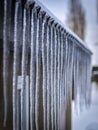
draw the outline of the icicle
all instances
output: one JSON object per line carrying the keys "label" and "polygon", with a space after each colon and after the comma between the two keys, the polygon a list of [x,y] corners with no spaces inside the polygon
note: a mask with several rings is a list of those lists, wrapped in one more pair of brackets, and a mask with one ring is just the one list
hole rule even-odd
{"label": "icicle", "polygon": [[8,102],[7,90],[8,88],[7,89],[8,83],[8,68],[9,56],[7,55],[9,55],[8,40],[8,16],[7,15],[8,11],[8,7],[7,9],[8,4],[7,0],[4,0],[4,21],[3,25],[4,23],[3,36],[3,82],[4,88],[3,86],[4,100],[4,122],[3,123],[4,127],[6,127],[7,117]]}
{"label": "icicle", "polygon": [[56,104],[56,93],[57,89],[56,91],[57,85],[57,81],[56,83],[57,77],[56,79],[57,67],[57,41],[56,28],[54,31],[54,114],[55,126],[55,130],[57,130],[56,126],[57,128],[57,117]]}
{"label": "icicle", "polygon": [[57,41],[58,39],[57,43],[58,41],[58,71],[57,69],[58,73],[57,71],[58,76],[57,80],[58,78],[57,87],[57,93],[58,91],[57,95],[58,99],[57,100],[58,102],[57,103],[58,107],[57,105],[58,113],[58,130],[59,130],[59,124],[60,120],[59,116],[60,118],[59,109],[60,105],[59,107],[60,101],[60,38],[59,40],[60,36],[59,32],[60,34],[59,30],[57,31],[58,37]]}
{"label": "icicle", "polygon": [[80,73],[80,52],[79,51],[80,51],[78,47],[78,59],[77,58],[78,62],[77,60],[78,64],[78,69],[77,67],[78,71],[78,73],[77,71],[78,75],[77,77],[78,77],[77,86],[78,92],[77,97],[77,101],[78,105],[77,103],[78,109],[78,115],[80,112],[80,91],[81,83],[80,85],[81,81],[81,80],[80,76],[81,78]]}
{"label": "icicle", "polygon": [[52,42],[53,46],[52,44],[53,50],[53,64],[52,62],[53,68],[53,80],[52,78],[53,82],[53,87],[52,85],[53,89],[53,129],[55,129],[55,118],[56,114],[55,116],[56,112],[55,109],[56,111],[55,104],[56,102],[55,101],[56,96],[55,98],[56,95],[56,91],[55,93],[56,87],[55,89],[56,85],[55,87],[56,83],[55,85],[56,81],[55,82],[56,71],[55,73],[56,69],[55,66],[56,68],[56,64],[55,55],[56,57],[55,52],[55,43],[56,45],[55,40],[56,40],[55,37],[55,29],[54,24],[52,25],[53,29],[52,32],[53,30],[52,35]]}
{"label": "icicle", "polygon": [[70,58],[69,62],[71,62],[69,64],[70,76],[69,75],[70,79],[70,100],[72,100],[72,83],[73,69],[73,64],[74,50],[74,45],[71,37],[70,40]]}
{"label": "icicle", "polygon": [[17,112],[17,108],[18,110],[17,105],[17,77],[18,75],[17,76],[18,70],[19,65],[18,67],[19,64],[19,38],[18,40],[19,37],[18,32],[19,34],[18,29],[19,24],[18,26],[19,23],[18,22],[19,18],[18,20],[19,15],[18,14],[20,3],[18,2],[16,3],[15,12],[15,20],[14,24],[15,22],[14,33],[14,56],[13,71],[13,130],[19,129],[18,128],[18,123],[17,125],[18,122],[17,115],[18,117]]}
{"label": "icicle", "polygon": [[84,87],[83,81],[84,83],[83,78],[83,70],[82,65],[83,67],[83,62],[84,62],[82,58],[83,58],[84,55],[83,54],[82,49],[80,52],[80,73],[79,71],[80,75],[80,111],[83,111],[84,103],[83,105],[84,95],[83,89]]}
{"label": "icicle", "polygon": [[[47,79],[46,76],[47,78],[47,74],[46,71],[47,73],[46,62],[46,55],[45,51],[46,53],[45,49],[46,51],[47,39],[47,27],[46,23],[47,25],[46,21],[43,22],[43,26],[42,31],[43,29],[42,36],[42,57],[43,71],[43,103],[44,117],[44,130],[46,130],[46,121],[47,123],[46,116],[46,92],[47,88],[46,87],[47,83]],[[48,49],[48,51],[49,51],[49,50]]]}
{"label": "icicle", "polygon": [[[51,46],[50,48],[50,42],[49,41],[51,38],[51,32],[50,25],[48,25],[47,30],[47,130],[50,130],[50,109],[51,111],[50,106],[50,89],[51,91],[50,86],[50,66],[51,62],[50,55],[50,50]],[[49,24],[49,23],[48,22],[48,24]]]}
{"label": "icicle", "polygon": [[91,74],[92,70],[91,61],[91,56],[88,55],[88,60],[89,60],[88,64],[89,68],[88,66],[89,73],[88,77],[89,75],[89,81],[88,85],[89,89],[88,88],[89,94],[89,107],[91,104],[91,95],[92,91],[91,82],[91,78],[92,74],[91,76],[92,72]]}
{"label": "icicle", "polygon": [[77,58],[76,51],[77,53],[76,49],[77,49],[75,45],[75,49],[74,53],[75,51],[74,56],[74,96],[75,106],[74,107],[76,111],[77,107],[76,109],[77,104]]}
{"label": "icicle", "polygon": [[[31,36],[31,15],[30,11],[32,10],[28,9],[27,8],[26,19],[27,19],[26,26],[26,59],[25,57],[26,63],[26,68],[25,66],[26,75],[28,75],[28,70],[27,66],[28,67],[29,60],[28,57],[29,59],[30,49],[29,48],[31,44],[30,45],[31,41],[31,38],[30,40]],[[30,122],[29,123],[30,114],[29,116],[30,111],[28,110],[30,110],[29,97],[29,92],[30,88],[29,90],[29,84],[28,86],[29,82],[28,79],[29,81],[29,76],[24,77],[26,78],[26,86],[25,90],[26,102],[26,109],[25,107],[26,118],[25,129],[28,130],[29,130],[29,126]]]}
{"label": "icicle", "polygon": [[66,60],[65,58],[66,67],[65,70],[66,68],[65,76],[66,74],[65,78],[66,90],[65,88],[66,98],[66,106],[70,105],[69,104],[69,83],[68,85],[69,79],[69,75],[68,74],[70,73],[68,68],[69,66],[69,56],[70,58],[69,51],[69,43],[68,34],[66,34],[66,57],[65,55]]}
{"label": "icicle", "polygon": [[[65,96],[65,100],[66,106],[67,108],[67,62],[68,48],[68,41],[66,32],[64,36],[65,42],[65,51],[64,49],[65,55],[64,54],[65,59],[64,57],[65,62],[64,71],[65,69],[64,76],[65,74],[64,78],[65,82],[64,80],[65,83],[64,85],[65,87],[65,92],[64,90]],[[66,127],[66,124],[65,125]]]}
{"label": "icicle", "polygon": [[65,85],[66,81],[65,83],[66,75],[66,36],[64,32],[63,37],[63,90],[62,90],[64,95],[63,96],[63,103],[62,110],[63,108],[62,112],[64,109],[64,112],[62,116],[64,116],[63,129],[67,128],[65,127],[66,125],[66,91],[65,93],[66,89],[66,83]]}
{"label": "icicle", "polygon": [[80,76],[79,69],[79,48],[76,49],[78,50],[77,53],[76,66],[76,85],[77,89],[76,87],[77,91],[76,100],[76,104],[77,106],[76,105],[77,109],[77,115],[79,112],[79,83],[80,85],[79,80],[79,74]]}
{"label": "icicle", "polygon": [[[83,91],[84,95],[84,107],[87,105],[85,104],[86,102],[85,103],[86,97],[86,57],[84,53],[84,63],[82,65],[83,73],[83,77],[84,89]],[[84,66],[85,63],[85,68]]]}
{"label": "icicle", "polygon": [[26,48],[27,50],[26,46],[27,48],[26,43],[26,9],[24,9],[23,25],[23,41],[22,54],[22,66],[21,70],[22,78],[21,91],[21,130],[25,130],[24,126],[25,128],[24,119],[24,102],[25,98],[24,100],[25,89],[25,85],[26,81],[25,83],[26,77],[26,65],[27,53]]}
{"label": "icicle", "polygon": [[[62,34],[61,34],[61,30],[60,30],[60,112],[59,113],[60,118],[61,118],[61,107],[62,107]],[[59,126],[61,130],[61,126]],[[61,119],[60,120],[61,120]],[[60,121],[61,122],[61,121]]]}
{"label": "icicle", "polygon": [[53,25],[51,25],[51,118],[52,130],[54,129],[54,115],[53,110],[54,112],[53,107],[53,97],[54,99],[53,94],[54,96],[53,90],[54,92],[53,87],[54,89],[53,80]]}
{"label": "icicle", "polygon": [[86,107],[88,108],[90,106],[90,102],[91,88],[91,84],[90,86],[91,82],[91,67],[90,58],[87,54],[86,61],[86,69],[87,77],[86,81],[87,83],[86,82],[87,86],[86,92],[87,90],[86,95]]}
{"label": "icicle", "polygon": [[34,15],[34,10],[32,10],[31,25],[31,51],[30,66],[30,126],[31,130],[35,129],[34,128],[34,81],[35,77],[34,79],[35,73],[35,66],[34,68],[35,62],[35,44],[33,44],[37,42],[35,40],[34,42],[34,37],[36,37],[35,30],[34,32],[34,27],[36,28],[36,26],[34,26]]}
{"label": "icicle", "polygon": [[41,56],[40,51],[41,40],[42,42],[41,37],[42,39],[42,23],[41,18],[42,20],[41,16],[42,17],[40,13],[38,14],[39,16],[37,20],[37,32],[36,47],[36,84],[35,99],[35,118],[36,130],[39,130],[39,122],[38,121],[39,111],[38,107],[39,109],[39,104],[38,106],[39,102],[39,92],[40,78],[40,54]]}
{"label": "icicle", "polygon": [[62,38],[63,33],[61,29],[60,32],[61,32],[60,35],[60,60],[61,58],[60,63],[60,127],[59,125],[60,129],[61,130],[63,126],[61,125],[63,124],[62,117],[62,100],[64,100],[63,97],[63,91],[62,93],[63,85],[63,36]]}

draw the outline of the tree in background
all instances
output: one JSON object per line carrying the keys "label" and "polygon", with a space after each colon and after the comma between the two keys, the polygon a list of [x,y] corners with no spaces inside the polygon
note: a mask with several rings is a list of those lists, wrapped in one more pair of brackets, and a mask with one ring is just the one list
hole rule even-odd
{"label": "tree in background", "polygon": [[68,6],[69,4],[68,8],[69,6],[69,8],[67,20],[67,23],[69,27],[70,28],[82,39],[84,40],[85,36],[85,28],[86,24],[84,23],[86,23],[85,16],[85,12],[81,3],[80,0],[69,0]]}

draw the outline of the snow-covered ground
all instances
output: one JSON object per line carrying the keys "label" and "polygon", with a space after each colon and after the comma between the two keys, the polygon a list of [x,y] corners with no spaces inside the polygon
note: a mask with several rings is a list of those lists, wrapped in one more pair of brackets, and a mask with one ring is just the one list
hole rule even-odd
{"label": "snow-covered ground", "polygon": [[98,85],[95,83],[93,83],[92,86],[92,103],[89,109],[87,109],[82,112],[78,115],[75,114],[74,109],[74,104],[73,102],[72,113],[72,130],[98,130]]}

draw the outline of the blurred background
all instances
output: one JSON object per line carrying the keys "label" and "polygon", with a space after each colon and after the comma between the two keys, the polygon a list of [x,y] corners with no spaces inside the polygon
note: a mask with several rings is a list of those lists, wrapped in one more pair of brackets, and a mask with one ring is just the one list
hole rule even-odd
{"label": "blurred background", "polygon": [[91,50],[93,54],[92,57],[92,80],[91,78],[92,84],[91,82],[92,87],[92,91],[91,102],[92,100],[91,106],[90,108],[86,110],[86,108],[83,112],[76,114],[76,113],[74,109],[74,100],[72,103],[72,130],[98,130],[98,0],[41,0],[42,3],[58,18],[62,21],[64,25],[69,27],[71,29],[84,41]]}

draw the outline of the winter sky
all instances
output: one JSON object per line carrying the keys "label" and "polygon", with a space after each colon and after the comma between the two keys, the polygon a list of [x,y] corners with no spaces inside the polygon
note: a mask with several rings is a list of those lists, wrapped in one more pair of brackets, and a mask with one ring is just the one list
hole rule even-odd
{"label": "winter sky", "polygon": [[[92,60],[93,65],[98,65],[98,55],[97,57],[98,53],[98,29],[97,10],[96,8],[97,0],[81,0],[84,8],[85,9],[86,17],[86,28],[85,37],[85,41],[88,45],[90,49],[91,49],[94,54],[93,55],[93,62]],[[68,0],[39,0],[44,4],[45,4],[46,7],[57,17],[66,25],[66,20],[68,16]]]}

